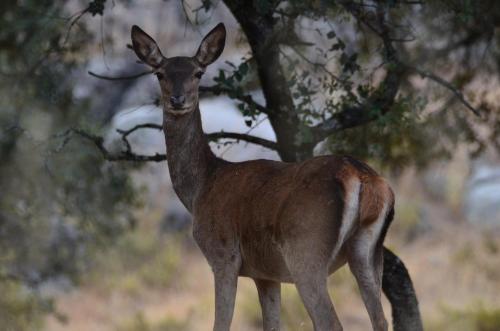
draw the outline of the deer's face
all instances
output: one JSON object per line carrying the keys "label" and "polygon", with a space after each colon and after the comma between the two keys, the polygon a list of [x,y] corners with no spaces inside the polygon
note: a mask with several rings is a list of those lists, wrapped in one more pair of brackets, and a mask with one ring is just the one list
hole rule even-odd
{"label": "deer's face", "polygon": [[158,68],[154,72],[158,79],[163,97],[165,109],[172,113],[180,115],[192,111],[198,103],[198,90],[199,82],[204,72],[204,67],[200,66],[196,61],[188,57],[175,57],[164,59],[164,63]]}
{"label": "deer's face", "polygon": [[133,44],[133,48],[139,59],[150,66],[157,77],[160,84],[165,111],[176,116],[180,116],[191,112],[197,109],[198,101],[198,92],[199,82],[207,66],[215,61],[223,51],[226,33],[224,25],[221,23],[208,33],[201,43],[195,56],[191,57],[176,57],[168,58],[164,57],[156,43],[153,39],[137,26],[133,26],[131,34]]}

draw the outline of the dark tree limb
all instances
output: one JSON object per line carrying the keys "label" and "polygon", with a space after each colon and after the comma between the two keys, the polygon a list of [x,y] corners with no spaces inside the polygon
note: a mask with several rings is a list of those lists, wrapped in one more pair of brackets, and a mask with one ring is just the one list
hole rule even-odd
{"label": "dark tree limb", "polygon": [[396,61],[392,63],[392,67],[389,68],[385,78],[376,91],[368,98],[366,102],[360,105],[347,105],[339,112],[334,114],[328,119],[312,128],[316,141],[321,141],[336,132],[366,124],[375,120],[389,111],[397,94],[403,76],[407,71],[412,71],[422,76],[430,79],[452,92],[457,99],[468,109],[473,112],[476,116],[481,117],[480,110],[472,106],[466,99],[462,92],[452,84],[444,79],[428,71]]}
{"label": "dark tree limb", "polygon": [[119,81],[123,80],[136,79],[152,73],[154,71],[149,70],[148,71],[144,71],[133,75],[127,76],[115,76],[117,77],[103,75],[95,73],[91,71],[88,71],[88,74],[96,78],[112,81]]}
{"label": "dark tree limb", "polygon": [[480,116],[479,111],[470,104],[465,98],[462,92],[444,79],[432,73],[401,62],[392,43],[394,40],[390,35],[389,30],[384,18],[386,14],[383,5],[380,5],[376,8],[375,15],[369,15],[364,12],[361,7],[351,1],[340,1],[345,9],[376,34],[382,39],[385,52],[387,72],[386,77],[370,97],[362,105],[346,105],[340,112],[333,114],[330,118],[314,127],[313,130],[316,141],[321,141],[336,132],[346,129],[363,125],[375,120],[389,111],[395,99],[404,74],[408,71],[413,71],[440,84],[452,92],[456,97],[462,103],[477,116]]}
{"label": "dark tree limb", "polygon": [[220,139],[234,139],[238,141],[243,141],[251,143],[265,147],[272,150],[277,150],[278,146],[277,143],[263,138],[253,136],[246,134],[237,133],[220,131],[218,132],[206,134],[207,138],[211,141],[216,141]]}
{"label": "dark tree limb", "polygon": [[[235,94],[234,98],[254,107],[258,111],[265,114],[269,114],[269,109],[256,102],[250,94]],[[199,93],[210,93],[216,95],[225,94],[229,95],[229,94],[233,95],[234,93],[233,91],[227,88],[222,87],[218,85],[211,86],[199,86]]]}
{"label": "dark tree limb", "polygon": [[100,136],[92,134],[84,130],[76,128],[74,128],[67,131],[70,134],[74,134],[79,136],[91,142],[98,148],[102,155],[105,160],[112,161],[123,161],[146,162],[160,162],[166,160],[166,155],[157,153],[153,155],[145,155],[135,154],[127,149],[127,150],[115,154],[109,151],[104,145],[104,138]]}
{"label": "dark tree limb", "polygon": [[328,119],[312,128],[316,143],[339,131],[354,127],[360,126],[377,119],[382,115],[389,111],[394,102],[404,75],[404,67],[399,62],[396,50],[393,45],[393,41],[390,36],[389,29],[385,20],[386,12],[386,8],[382,5],[377,6],[376,12],[375,16],[366,14],[356,5],[349,1],[340,1],[346,10],[373,32],[381,38],[383,45],[387,72],[385,77],[378,87],[366,100],[362,105],[347,105],[339,112],[334,114]]}
{"label": "dark tree limb", "polygon": [[395,64],[389,68],[386,76],[379,86],[363,104],[357,105],[345,105],[343,109],[339,112],[334,114],[329,118],[313,127],[314,140],[318,142],[328,137],[334,133],[346,129],[360,126],[376,120],[389,111],[394,102],[396,96],[398,92],[402,77],[404,73],[404,68],[399,65]]}
{"label": "dark tree limb", "polygon": [[435,82],[444,87],[453,93],[458,100],[468,109],[473,112],[475,116],[481,117],[480,110],[472,106],[466,99],[462,92],[451,83],[447,81],[443,78],[431,72],[421,69],[417,67],[406,64],[404,65],[407,69],[416,73],[423,77],[427,78]]}
{"label": "dark tree limb", "polygon": [[127,137],[132,133],[138,130],[147,128],[148,129],[155,129],[161,131],[163,130],[163,128],[161,124],[151,123],[142,123],[144,124],[139,124],[129,129],[126,130],[120,129],[115,130],[122,135],[122,136]]}
{"label": "dark tree limb", "polygon": [[[121,139],[125,146],[125,150],[115,153],[108,150],[104,144],[104,137],[96,135],[79,128],[71,128],[56,136],[63,139],[61,144],[58,148],[59,152],[65,146],[74,135],[78,136],[92,143],[100,152],[104,159],[111,162],[120,161],[145,162],[161,162],[166,160],[166,154],[156,153],[152,155],[146,155],[134,153],[128,139],[129,135],[136,131],[143,129],[148,129],[163,130],[162,125],[151,123],[143,123],[126,130],[119,129],[115,130],[121,135]],[[206,134],[207,138],[211,141],[217,141],[221,139],[233,139],[239,141],[243,141],[261,146],[273,150],[277,150],[277,143],[266,139],[242,133],[220,131]]]}
{"label": "dark tree limb", "polygon": [[[258,145],[265,147],[272,150],[276,150],[277,146],[276,142],[244,133],[229,132],[221,131],[219,132],[208,133],[204,135],[206,135],[209,141],[216,141],[220,139],[232,139],[239,140]],[[150,123],[143,123],[126,130],[121,129],[117,129],[117,132],[121,134],[125,139],[132,133],[138,130],[143,129],[154,129],[162,131],[163,129],[162,124]]]}
{"label": "dark tree limb", "polygon": [[[216,95],[224,94],[231,95],[236,99],[245,103],[254,108],[258,111],[265,114],[269,112],[267,108],[256,102],[250,94],[234,94],[234,91],[217,85],[212,86],[200,86],[199,89],[200,93],[208,93]],[[127,76],[109,76],[95,73],[91,71],[88,71],[88,74],[96,78],[111,81],[116,81],[136,79],[147,75],[153,73],[153,71],[150,70]]]}

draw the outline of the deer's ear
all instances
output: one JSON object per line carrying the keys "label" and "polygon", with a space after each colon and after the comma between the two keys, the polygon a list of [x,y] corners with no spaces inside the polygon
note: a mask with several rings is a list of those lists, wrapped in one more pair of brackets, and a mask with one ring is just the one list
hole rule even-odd
{"label": "deer's ear", "polygon": [[141,29],[138,26],[134,25],[131,31],[131,36],[133,48],[136,54],[140,60],[154,68],[159,67],[161,63],[164,58],[158,46],[154,40],[146,33]]}
{"label": "deer's ear", "polygon": [[224,48],[226,36],[226,31],[225,27],[223,23],[219,23],[216,27],[209,32],[202,41],[196,54],[195,59],[203,66],[207,66],[215,61],[221,54]]}

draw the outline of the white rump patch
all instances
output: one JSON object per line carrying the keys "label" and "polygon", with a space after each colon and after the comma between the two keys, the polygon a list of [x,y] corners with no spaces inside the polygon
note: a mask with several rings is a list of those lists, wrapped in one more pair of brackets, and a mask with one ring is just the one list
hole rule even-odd
{"label": "white rump patch", "polygon": [[365,228],[359,234],[356,234],[356,242],[354,248],[356,251],[356,255],[360,257],[364,257],[369,263],[373,263],[375,247],[379,240],[388,212],[388,204],[384,203],[383,207],[376,221],[372,223],[369,227]]}
{"label": "white rump patch", "polygon": [[340,228],[336,244],[332,254],[331,261],[334,261],[343,245],[345,241],[352,233],[355,228],[356,222],[359,217],[359,203],[361,184],[358,178],[354,178],[349,181],[348,187],[347,185],[346,189],[343,210],[343,214]]}

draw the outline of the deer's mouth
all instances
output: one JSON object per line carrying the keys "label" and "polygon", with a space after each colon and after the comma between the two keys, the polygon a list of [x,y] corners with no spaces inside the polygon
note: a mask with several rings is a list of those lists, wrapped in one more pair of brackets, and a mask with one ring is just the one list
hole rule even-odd
{"label": "deer's mouth", "polygon": [[173,108],[167,108],[166,111],[171,114],[174,115],[178,116],[186,114],[191,112],[192,111],[192,107],[179,107]]}

